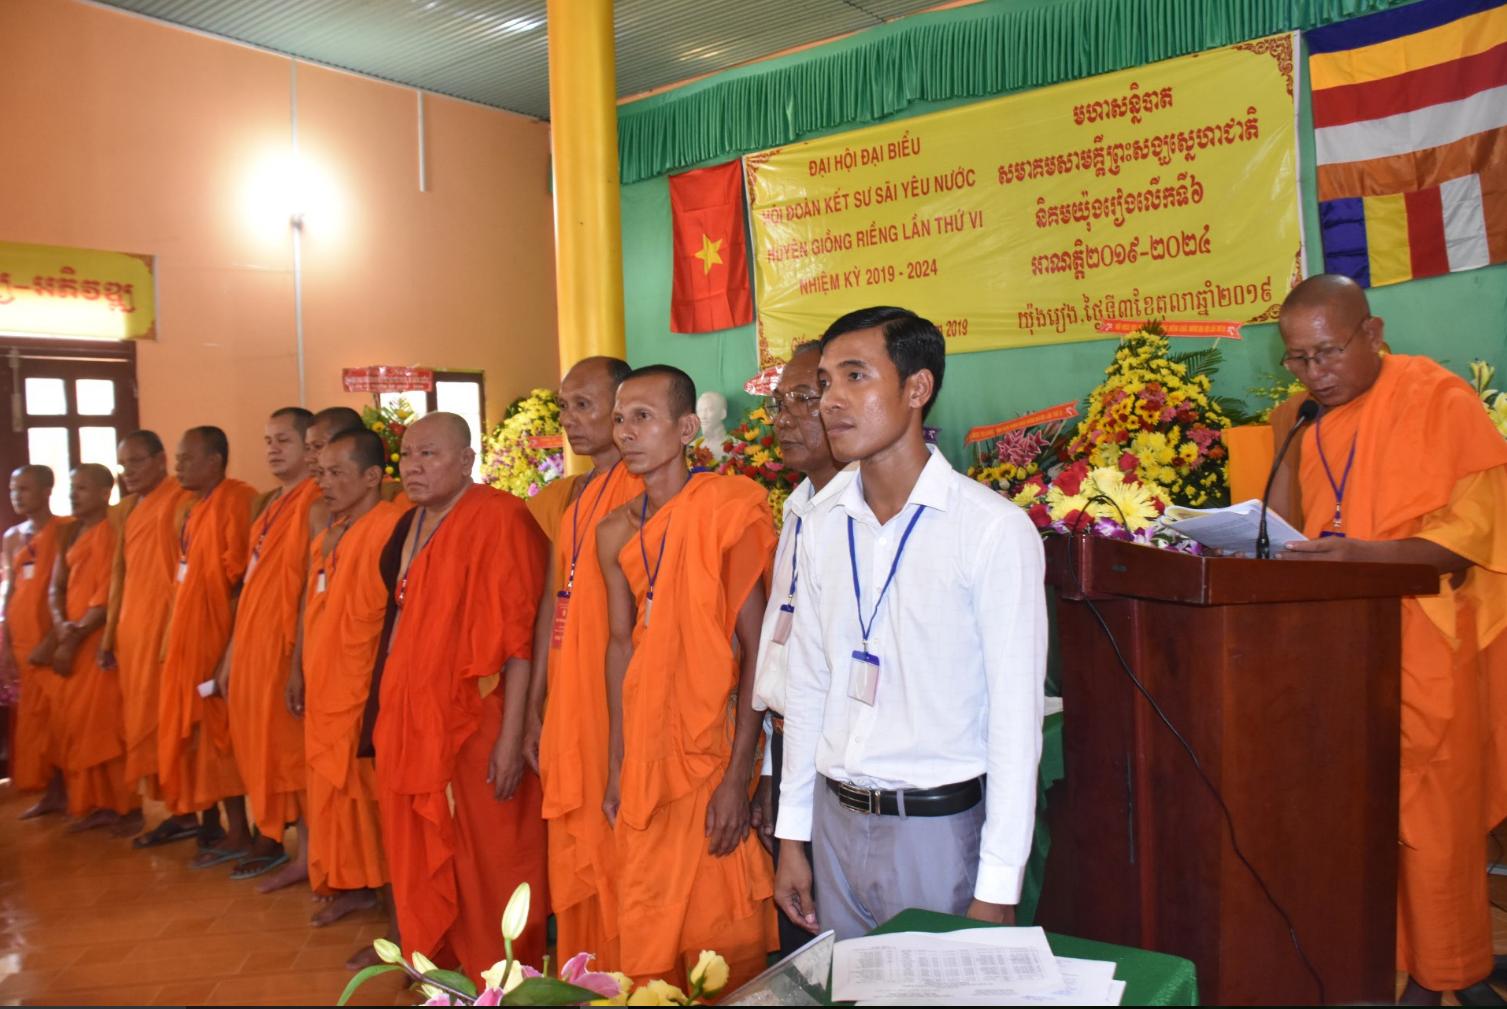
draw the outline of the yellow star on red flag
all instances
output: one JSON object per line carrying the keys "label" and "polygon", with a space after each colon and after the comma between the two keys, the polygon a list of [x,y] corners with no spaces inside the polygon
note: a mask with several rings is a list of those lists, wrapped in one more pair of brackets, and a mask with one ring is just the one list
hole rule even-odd
{"label": "yellow star on red flag", "polygon": [[724,243],[723,239],[713,240],[707,235],[703,233],[701,250],[692,254],[694,258],[698,258],[703,262],[704,274],[709,274],[713,266],[724,264],[719,252]]}

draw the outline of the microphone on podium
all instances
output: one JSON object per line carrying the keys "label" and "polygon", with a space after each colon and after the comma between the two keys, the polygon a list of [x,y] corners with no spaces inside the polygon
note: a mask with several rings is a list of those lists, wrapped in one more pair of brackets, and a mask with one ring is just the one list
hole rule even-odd
{"label": "microphone on podium", "polygon": [[1297,420],[1291,428],[1276,455],[1263,492],[1256,545],[1256,556],[1260,559],[1270,559],[1271,555],[1267,516],[1269,500],[1276,475],[1294,438],[1306,424],[1316,419],[1320,411],[1319,404],[1311,398],[1304,401],[1299,407]]}

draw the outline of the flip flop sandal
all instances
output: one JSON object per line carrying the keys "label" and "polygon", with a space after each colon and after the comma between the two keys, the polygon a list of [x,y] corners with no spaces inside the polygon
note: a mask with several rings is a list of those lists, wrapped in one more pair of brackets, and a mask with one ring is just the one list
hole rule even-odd
{"label": "flip flop sandal", "polygon": [[201,854],[210,856],[208,861],[190,861],[189,868],[196,870],[205,869],[245,858],[249,853],[249,849],[229,850],[211,847],[203,848]]}
{"label": "flip flop sandal", "polygon": [[150,832],[133,839],[132,844],[135,849],[145,849],[197,837],[200,829],[197,824],[191,827],[175,826],[171,820],[165,820]]}
{"label": "flip flop sandal", "polygon": [[288,854],[283,853],[274,856],[270,855],[253,856],[239,863],[229,878],[233,880],[244,880],[254,878],[265,874],[289,862],[290,858]]}

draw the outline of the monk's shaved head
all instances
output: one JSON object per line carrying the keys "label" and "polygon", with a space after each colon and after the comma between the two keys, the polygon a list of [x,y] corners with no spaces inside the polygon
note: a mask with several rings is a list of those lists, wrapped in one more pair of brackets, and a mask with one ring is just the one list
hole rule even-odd
{"label": "monk's shaved head", "polygon": [[581,360],[570,368],[562,380],[562,385],[575,377],[586,379],[600,379],[609,383],[615,389],[633,371],[627,362],[620,359],[606,356],[593,356]]}
{"label": "monk's shaved head", "polygon": [[1370,314],[1369,303],[1364,289],[1350,277],[1336,274],[1321,274],[1306,279],[1293,288],[1282,305],[1282,312],[1322,309],[1329,310],[1358,320]]}
{"label": "monk's shaved head", "polygon": [[114,485],[114,477],[108,468],[103,465],[95,463],[83,463],[73,470],[75,476],[97,487],[112,489]]}
{"label": "monk's shaved head", "polygon": [[[338,406],[323,409],[312,415],[308,424],[317,424],[323,427],[326,441],[346,431],[360,429],[365,426],[359,412],[349,406]],[[303,432],[307,432],[307,424]]]}
{"label": "monk's shaved head", "polygon": [[673,418],[695,413],[697,394],[694,382],[686,372],[673,366],[664,364],[655,364],[632,370],[624,379],[624,383],[650,379],[658,379],[657,387],[662,389],[666,397],[665,404]]}
{"label": "monk's shaved head", "polygon": [[409,425],[408,431],[438,432],[447,443],[459,448],[469,447],[471,443],[471,430],[467,421],[457,414],[441,411],[430,413]]}
{"label": "monk's shaved head", "polygon": [[1384,320],[1371,314],[1364,290],[1351,278],[1327,273],[1309,278],[1293,288],[1280,310],[1278,324],[1284,347],[1282,362],[1302,383],[1314,400],[1327,409],[1352,401],[1370,389],[1381,372],[1384,341]]}
{"label": "monk's shaved head", "polygon": [[50,491],[54,485],[55,479],[54,474],[50,467],[39,464],[27,464],[16,468],[11,474],[12,478],[23,477],[34,481],[44,490]]}
{"label": "monk's shaved head", "polygon": [[139,447],[149,455],[165,455],[165,447],[160,437],[156,432],[146,429],[141,429],[125,435],[121,440],[121,446],[129,444]]}

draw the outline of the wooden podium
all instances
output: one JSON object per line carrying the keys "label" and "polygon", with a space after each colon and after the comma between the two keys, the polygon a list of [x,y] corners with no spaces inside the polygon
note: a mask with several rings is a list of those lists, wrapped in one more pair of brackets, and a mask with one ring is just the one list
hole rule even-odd
{"label": "wooden podium", "polygon": [[1051,931],[1183,956],[1196,962],[1204,1003],[1315,1003],[1319,991],[1296,953],[1286,927],[1232,849],[1222,810],[1179,743],[1135,688],[1084,599],[1093,600],[1134,672],[1192,748],[1230,809],[1240,847],[1291,917],[1299,942],[1322,978],[1328,1002],[1393,1001],[1397,861],[1400,597],[1436,593],[1438,578],[1428,567],[1194,557],[1118,541],[1076,537],[1048,542],[1048,581],[1058,592],[1066,779],[1048,794],[1052,841],[1038,921]]}

